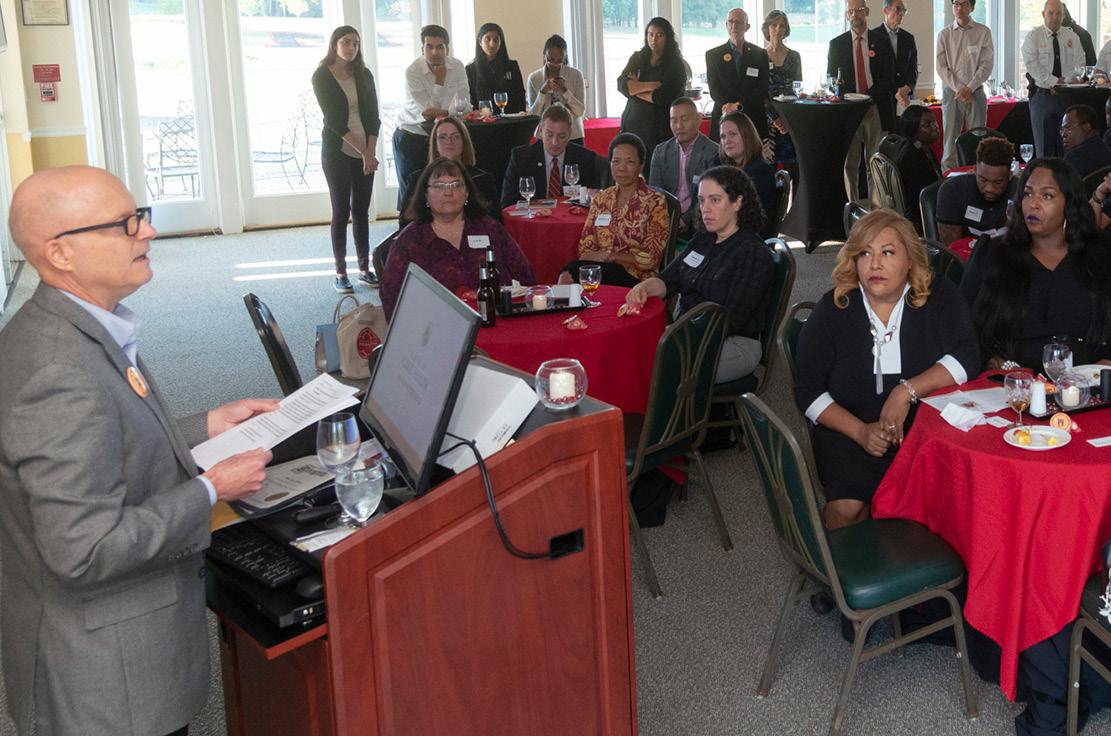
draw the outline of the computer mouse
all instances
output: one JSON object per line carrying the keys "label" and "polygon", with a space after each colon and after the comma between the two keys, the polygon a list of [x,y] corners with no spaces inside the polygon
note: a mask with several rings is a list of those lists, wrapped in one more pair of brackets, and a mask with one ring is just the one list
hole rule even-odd
{"label": "computer mouse", "polygon": [[295,590],[298,595],[307,600],[319,600],[323,598],[323,580],[317,575],[313,574],[309,574],[299,580],[296,584]]}

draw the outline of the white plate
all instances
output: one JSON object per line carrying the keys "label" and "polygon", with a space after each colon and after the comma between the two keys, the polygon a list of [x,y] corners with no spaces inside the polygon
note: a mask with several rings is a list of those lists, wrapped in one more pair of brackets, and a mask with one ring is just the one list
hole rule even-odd
{"label": "white plate", "polygon": [[1095,364],[1075,366],[1070,370],[1084,376],[1089,382],[1089,387],[1094,388],[1098,390],[1100,383],[1100,372],[1103,370],[1111,370],[1111,366]]}
{"label": "white plate", "polygon": [[846,93],[844,96],[845,99],[849,101],[868,101],[872,99],[869,95],[860,93]]}
{"label": "white plate", "polygon": [[[1036,426],[1029,426],[1022,428],[1031,433],[1032,443],[1028,445],[1019,443],[1014,434],[1019,431],[1019,428],[1013,428],[1006,431],[1003,436],[1006,443],[1024,450],[1038,451],[1051,450],[1063,447],[1071,441],[1071,436],[1068,431],[1050,427]],[[1046,444],[1049,437],[1057,438],[1058,444]]]}

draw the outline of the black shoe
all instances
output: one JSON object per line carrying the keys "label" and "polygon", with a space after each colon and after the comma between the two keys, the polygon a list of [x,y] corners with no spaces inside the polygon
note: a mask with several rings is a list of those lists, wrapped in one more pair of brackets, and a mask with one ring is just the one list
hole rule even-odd
{"label": "black shoe", "polygon": [[810,596],[810,605],[813,611],[820,615],[824,615],[828,613],[836,607],[836,602],[828,592],[824,591],[820,591]]}
{"label": "black shoe", "polygon": [[340,293],[353,293],[354,290],[347,276],[343,275],[344,276],[336,276],[334,283],[334,290]]}
{"label": "black shoe", "polygon": [[358,276],[359,281],[372,287],[377,287],[379,284],[379,280],[376,274],[370,271],[361,271]]}

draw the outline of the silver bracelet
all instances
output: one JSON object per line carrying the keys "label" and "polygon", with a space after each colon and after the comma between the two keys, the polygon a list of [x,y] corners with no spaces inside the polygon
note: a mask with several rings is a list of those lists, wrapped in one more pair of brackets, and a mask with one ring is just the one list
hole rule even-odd
{"label": "silver bracelet", "polygon": [[1017,369],[1021,367],[1019,363],[1013,360],[1008,360],[1004,361],[1001,365],[1001,369],[1006,370],[1013,370]]}
{"label": "silver bracelet", "polygon": [[918,396],[916,391],[910,381],[906,379],[901,379],[900,383],[907,391],[910,397],[912,405],[918,403]]}

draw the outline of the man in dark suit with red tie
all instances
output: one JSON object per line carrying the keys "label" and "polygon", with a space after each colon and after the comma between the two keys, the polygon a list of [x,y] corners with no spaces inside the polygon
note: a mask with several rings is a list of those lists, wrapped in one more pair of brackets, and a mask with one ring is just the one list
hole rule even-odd
{"label": "man in dark suit with red tie", "polygon": [[726,25],[729,37],[729,42],[707,51],[705,57],[710,95],[714,102],[711,123],[710,138],[717,142],[719,122],[723,114],[738,110],[746,114],[752,121],[762,139],[768,135],[768,123],[766,109],[769,85],[769,58],[765,50],[743,40],[750,25],[746,12],[739,8],[734,8],[727,16]]}
{"label": "man in dark suit with red tie", "polygon": [[848,0],[846,13],[851,29],[828,42],[827,73],[836,78],[839,69],[843,80],[842,93],[866,93],[876,104],[866,115],[851,145],[846,159],[845,174],[846,194],[850,200],[858,198],[859,182],[859,169],[862,155],[867,159],[877,150],[884,131],[895,130],[894,73],[895,60],[893,50],[885,33],[867,28],[869,10],[865,0]]}
{"label": "man in dark suit with red tie", "polygon": [[535,186],[535,197],[542,199],[562,196],[564,165],[575,164],[579,167],[578,185],[591,189],[602,189],[609,181],[609,173],[604,161],[591,150],[570,142],[572,123],[571,113],[564,106],[557,104],[546,109],[541,118],[539,140],[532,144],[515,147],[511,152],[510,160],[504,176],[501,195],[501,205],[503,209],[518,202],[520,177],[532,176]]}

